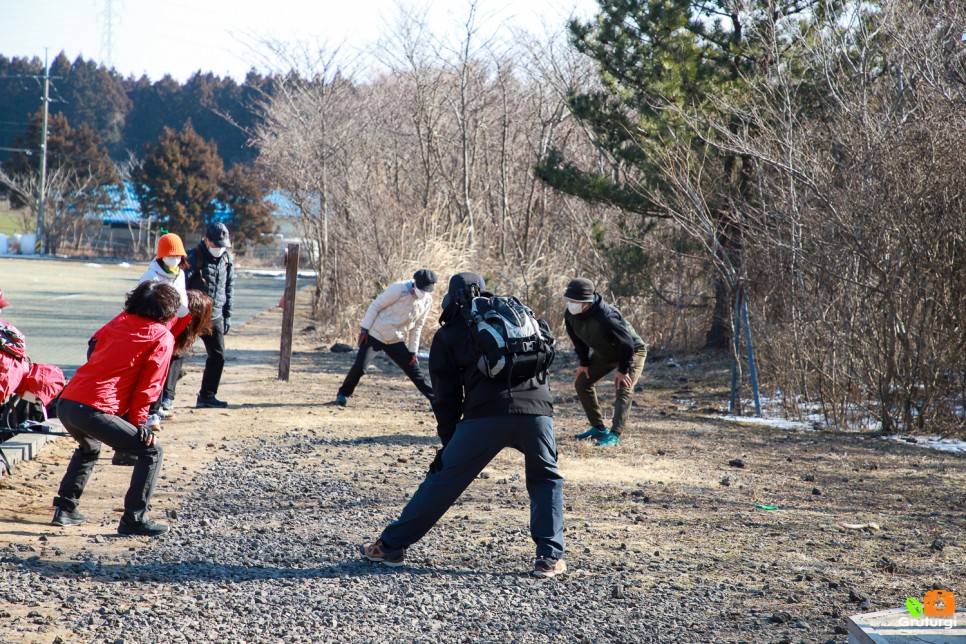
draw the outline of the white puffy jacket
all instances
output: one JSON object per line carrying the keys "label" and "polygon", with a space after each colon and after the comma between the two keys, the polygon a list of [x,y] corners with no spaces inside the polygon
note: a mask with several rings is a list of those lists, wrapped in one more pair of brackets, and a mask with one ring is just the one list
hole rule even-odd
{"label": "white puffy jacket", "polygon": [[151,261],[148,268],[139,281],[139,283],[151,280],[166,282],[175,288],[180,297],[181,303],[177,312],[176,316],[180,318],[188,314],[189,310],[184,271],[180,271],[175,275],[166,272],[161,266],[159,261],[156,259]]}
{"label": "white puffy jacket", "polygon": [[368,329],[369,334],[377,340],[385,344],[404,342],[411,353],[418,352],[421,332],[428,314],[432,306],[432,296],[428,292],[418,299],[414,292],[414,284],[412,280],[392,283],[370,304],[361,324],[362,328]]}

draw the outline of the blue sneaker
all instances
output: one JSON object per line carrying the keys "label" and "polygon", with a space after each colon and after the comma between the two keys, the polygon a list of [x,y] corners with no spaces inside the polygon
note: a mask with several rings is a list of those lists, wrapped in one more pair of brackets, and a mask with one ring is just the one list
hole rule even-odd
{"label": "blue sneaker", "polygon": [[608,433],[595,444],[598,446],[616,446],[620,444],[620,440],[618,435],[608,431]]}
{"label": "blue sneaker", "polygon": [[346,407],[347,403],[347,397],[341,393],[337,393],[335,400],[335,405],[342,407]]}
{"label": "blue sneaker", "polygon": [[609,434],[609,430],[605,428],[595,426],[582,433],[577,434],[573,437],[577,439],[592,439],[597,440],[603,438]]}

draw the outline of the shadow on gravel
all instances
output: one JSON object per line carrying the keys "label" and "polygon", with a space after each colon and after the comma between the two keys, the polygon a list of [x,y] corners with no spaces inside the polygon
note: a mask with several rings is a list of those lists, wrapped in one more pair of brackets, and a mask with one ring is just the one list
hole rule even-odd
{"label": "shadow on gravel", "polygon": [[439,446],[439,438],[435,435],[425,435],[395,434],[394,435],[382,436],[360,437],[349,439],[325,439],[319,443],[327,445],[352,446],[364,444],[369,445],[404,446],[416,445]]}
{"label": "shadow on gravel", "polygon": [[106,583],[135,581],[161,583],[170,583],[190,581],[213,582],[229,581],[234,582],[285,579],[300,579],[366,577],[400,574],[423,576],[461,578],[479,578],[491,581],[495,578],[516,579],[527,573],[452,569],[409,566],[394,568],[367,561],[347,561],[328,566],[304,568],[262,567],[214,563],[203,561],[188,561],[126,565],[122,564],[100,564],[90,561],[78,563],[50,561],[35,556],[24,559],[8,557],[6,561],[40,575],[56,578],[83,578]]}
{"label": "shadow on gravel", "polygon": [[234,404],[230,405],[229,409],[249,409],[272,408],[281,408],[285,407],[300,408],[304,408],[307,406],[303,403],[288,403],[266,402],[261,403],[250,403]]}

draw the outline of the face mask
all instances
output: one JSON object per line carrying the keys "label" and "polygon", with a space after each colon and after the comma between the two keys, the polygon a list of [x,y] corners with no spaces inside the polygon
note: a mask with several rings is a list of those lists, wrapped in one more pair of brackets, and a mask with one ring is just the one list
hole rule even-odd
{"label": "face mask", "polygon": [[216,258],[220,258],[224,254],[226,250],[224,247],[215,247],[213,248],[209,248],[209,251],[212,256]]}
{"label": "face mask", "polygon": [[580,314],[583,310],[584,303],[574,302],[568,302],[567,308],[570,313],[574,315]]}
{"label": "face mask", "polygon": [[170,256],[162,258],[162,262],[169,267],[177,267],[181,262],[182,258],[178,256]]}

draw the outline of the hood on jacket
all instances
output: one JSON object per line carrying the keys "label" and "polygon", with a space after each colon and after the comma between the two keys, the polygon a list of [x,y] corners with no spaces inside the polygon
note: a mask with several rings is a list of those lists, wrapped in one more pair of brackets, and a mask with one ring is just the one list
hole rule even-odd
{"label": "hood on jacket", "polygon": [[442,313],[439,319],[440,325],[451,321],[459,309],[460,303],[465,297],[484,296],[489,298],[493,295],[486,290],[485,280],[479,274],[471,272],[461,272],[450,277],[448,290],[441,303]]}

